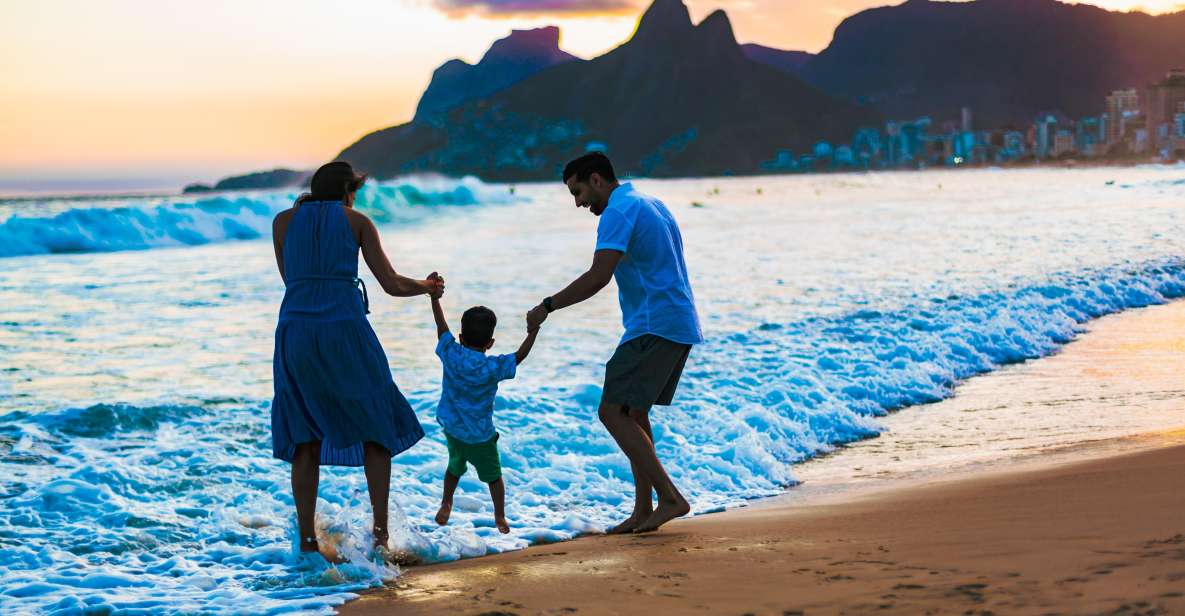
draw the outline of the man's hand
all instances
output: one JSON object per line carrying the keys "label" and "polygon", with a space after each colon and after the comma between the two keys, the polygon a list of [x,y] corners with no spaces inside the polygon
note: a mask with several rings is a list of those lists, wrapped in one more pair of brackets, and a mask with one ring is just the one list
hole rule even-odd
{"label": "man's hand", "polygon": [[548,313],[546,309],[543,305],[539,305],[527,312],[526,319],[528,332],[539,329],[543,322],[547,319]]}
{"label": "man's hand", "polygon": [[526,326],[528,334],[535,333],[540,329],[540,324],[532,321],[530,310],[526,316]]}
{"label": "man's hand", "polygon": [[428,287],[428,293],[432,299],[440,299],[444,293],[445,287],[445,279],[437,272],[433,272],[426,278],[425,282]]}

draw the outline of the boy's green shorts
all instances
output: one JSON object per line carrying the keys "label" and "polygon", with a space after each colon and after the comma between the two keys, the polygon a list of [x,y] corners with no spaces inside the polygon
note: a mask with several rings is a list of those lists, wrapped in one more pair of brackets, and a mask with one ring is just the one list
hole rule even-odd
{"label": "boy's green shorts", "polygon": [[479,480],[485,483],[492,483],[502,477],[499,452],[496,444],[499,438],[498,434],[489,440],[482,443],[474,444],[466,443],[445,433],[449,457],[447,470],[449,474],[459,478],[464,475],[467,470],[467,464],[472,464],[476,470]]}

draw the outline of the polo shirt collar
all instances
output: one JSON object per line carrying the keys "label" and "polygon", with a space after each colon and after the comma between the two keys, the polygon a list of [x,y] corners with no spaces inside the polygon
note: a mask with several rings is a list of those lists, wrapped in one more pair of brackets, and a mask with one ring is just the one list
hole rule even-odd
{"label": "polo shirt collar", "polygon": [[608,207],[612,207],[616,202],[629,197],[634,192],[634,188],[631,182],[622,182],[611,194],[607,206]]}

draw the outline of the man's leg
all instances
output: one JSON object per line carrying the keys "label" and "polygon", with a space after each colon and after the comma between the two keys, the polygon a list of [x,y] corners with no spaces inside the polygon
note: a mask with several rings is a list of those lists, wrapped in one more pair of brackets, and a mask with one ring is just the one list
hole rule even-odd
{"label": "man's leg", "polygon": [[655,530],[668,521],[686,514],[690,510],[689,505],[674,485],[657,457],[653,442],[638,421],[630,417],[622,406],[602,402],[599,411],[599,417],[631,463],[636,475],[640,474],[648,480],[658,494],[658,506],[650,516],[636,528],[634,532],[647,532]]}
{"label": "man's leg", "polygon": [[[635,485],[635,503],[632,513],[626,520],[609,530],[607,534],[620,534],[631,533],[653,513],[653,504],[652,497],[653,487],[650,481],[631,459],[631,470]],[[650,407],[642,409],[630,408],[627,415],[640,426],[653,447],[654,439],[649,417]]]}

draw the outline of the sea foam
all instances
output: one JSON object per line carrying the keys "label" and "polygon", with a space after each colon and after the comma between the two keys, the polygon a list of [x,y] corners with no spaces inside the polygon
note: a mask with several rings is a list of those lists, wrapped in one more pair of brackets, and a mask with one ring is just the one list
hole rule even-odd
{"label": "sea foam", "polygon": [[[34,200],[0,221],[0,257],[43,254],[104,252],[202,244],[238,240],[248,240],[270,236],[272,216],[293,203],[298,193],[286,191],[230,193],[213,196],[158,199],[131,199],[115,207],[100,202],[96,205],[67,208],[51,216],[23,213],[40,208]],[[484,184],[473,178],[458,180],[424,177],[368,184],[358,193],[356,207],[380,223],[409,222],[424,219],[436,208],[512,202],[516,199],[508,190]]]}
{"label": "sea foam", "polygon": [[[0,524],[0,592],[17,611],[140,613],[329,611],[361,590],[395,578],[399,569],[369,556],[369,503],[361,472],[324,470],[317,523],[351,563],[333,568],[295,555],[287,467],[270,458],[265,401],[250,404],[227,402],[200,407],[103,405],[41,413],[11,412],[0,427],[0,464],[31,470],[24,480],[6,483]],[[895,310],[853,310],[830,316],[768,323],[711,340],[693,353],[677,406],[665,409],[655,427],[659,453],[697,512],[707,512],[751,498],[774,494],[795,483],[791,464],[880,432],[877,417],[900,407],[948,398],[958,381],[1005,364],[1048,355],[1075,337],[1089,320],[1124,309],[1158,303],[1185,295],[1185,260],[1167,261],[1063,273],[970,295],[930,297]],[[584,385],[498,397],[497,414],[514,531],[505,537],[495,530],[483,485],[466,475],[449,528],[432,524],[445,452],[438,426],[424,421],[429,437],[394,461],[392,546],[426,563],[472,557],[604,530],[629,508],[630,468],[601,427],[589,418],[600,389]],[[413,390],[408,396],[421,417],[429,418],[437,393]]]}

